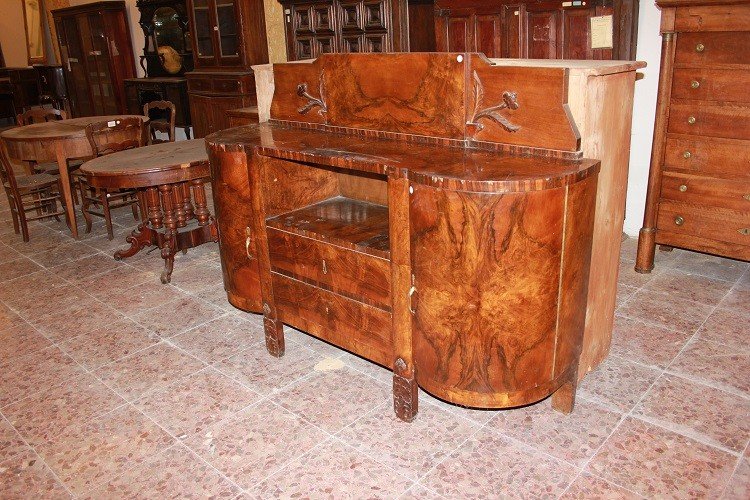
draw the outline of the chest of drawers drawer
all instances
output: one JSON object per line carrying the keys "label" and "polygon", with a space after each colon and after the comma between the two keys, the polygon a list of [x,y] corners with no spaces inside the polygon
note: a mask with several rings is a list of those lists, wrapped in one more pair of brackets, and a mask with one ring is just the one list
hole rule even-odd
{"label": "chest of drawers drawer", "polygon": [[675,63],[680,64],[697,64],[706,65],[729,64],[750,64],[750,32],[736,31],[738,32],[700,32],[678,33],[675,54]]}
{"label": "chest of drawers drawer", "polygon": [[750,141],[732,139],[708,138],[684,135],[668,134],[666,140],[664,166],[666,171],[675,170],[709,176],[750,180]]}
{"label": "chest of drawers drawer", "polygon": [[[659,205],[657,224],[658,231],[688,236],[746,246],[750,249],[750,212],[739,212],[707,206],[694,206],[668,200],[662,200]],[[743,258],[741,255],[736,258]]]}
{"label": "chest of drawers drawer", "polygon": [[390,310],[390,263],[384,259],[268,227],[268,241],[271,257],[271,266],[274,271],[315,285],[385,310]]}
{"label": "chest of drawers drawer", "polygon": [[731,138],[746,140],[750,140],[750,105],[727,103],[722,104],[703,101],[681,101],[673,100],[670,106],[668,133],[688,134],[701,136]]}
{"label": "chest of drawers drawer", "polygon": [[750,69],[745,70],[733,69],[721,69],[695,67],[691,68],[681,68],[675,69],[673,76],[672,97],[679,99],[691,99],[711,101],[740,102],[750,103]]}
{"label": "chest of drawers drawer", "polygon": [[662,179],[661,199],[707,207],[733,210],[750,213],[750,181],[739,181],[687,174],[670,172],[666,172]]}
{"label": "chest of drawers drawer", "polygon": [[383,310],[348,298],[297,280],[273,272],[271,277],[277,310],[283,322],[318,336],[323,336],[329,341],[348,350],[356,352],[382,365],[392,366],[391,314]]}

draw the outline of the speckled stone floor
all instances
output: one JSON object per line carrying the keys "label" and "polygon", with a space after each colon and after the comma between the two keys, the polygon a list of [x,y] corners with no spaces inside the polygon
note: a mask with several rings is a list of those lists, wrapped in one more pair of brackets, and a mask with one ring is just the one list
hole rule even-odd
{"label": "speckled stone floor", "polygon": [[566,417],[552,411],[548,401],[527,408],[498,412],[461,409],[421,394],[419,419],[409,425],[396,420],[391,410],[389,372],[350,354],[287,328],[287,354],[278,360],[265,353],[260,318],[232,309],[223,295],[217,245],[206,245],[178,257],[172,285],[159,284],[161,260],[155,252],[117,263],[111,256],[134,224],[130,214],[119,212],[115,242],[107,241],[101,221],[79,241],[73,241],[62,223],[35,223],[30,244],[13,234],[5,198],[0,201],[0,498],[155,498],[178,497],[255,498],[709,498],[750,499],[750,272],[748,264],[686,252],[659,253],[656,271],[649,276],[633,273],[635,240],[623,243],[616,329],[610,358],[583,381],[574,413]]}

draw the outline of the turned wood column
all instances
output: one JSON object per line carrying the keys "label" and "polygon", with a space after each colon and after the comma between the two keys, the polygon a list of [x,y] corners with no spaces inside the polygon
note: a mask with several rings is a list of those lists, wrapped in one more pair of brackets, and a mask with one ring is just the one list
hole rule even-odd
{"label": "turned wood column", "polygon": [[662,170],[666,143],[665,138],[669,116],[673,69],[676,40],[676,33],[670,31],[662,33],[661,71],[659,78],[656,113],[648,185],[643,226],[640,231],[635,268],[638,273],[650,273],[654,266],[654,257],[656,241],[656,232],[658,204],[661,190],[661,170]]}
{"label": "turned wood column", "polygon": [[175,213],[176,209],[174,202],[173,187],[171,184],[165,184],[158,187],[161,198],[162,206],[164,213],[165,238],[161,250],[162,257],[165,261],[165,268],[161,276],[162,283],[168,283],[171,279],[171,274],[173,269],[174,257],[176,250],[176,240],[178,221],[177,217]]}
{"label": "turned wood column", "polygon": [[205,192],[204,181],[201,179],[196,179],[191,181],[190,182],[195,204],[194,215],[197,220],[199,225],[203,226],[209,223],[210,217],[210,213],[207,206],[207,200]]}

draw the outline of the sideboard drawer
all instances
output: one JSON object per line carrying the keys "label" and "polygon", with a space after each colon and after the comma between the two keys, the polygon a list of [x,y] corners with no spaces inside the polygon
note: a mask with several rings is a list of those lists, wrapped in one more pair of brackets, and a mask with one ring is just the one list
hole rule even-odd
{"label": "sideboard drawer", "polygon": [[390,310],[390,263],[385,259],[321,242],[268,227],[268,241],[271,257],[271,266],[274,271],[311,283],[362,302],[374,305],[383,309]]}
{"label": "sideboard drawer", "polygon": [[746,213],[720,209],[708,206],[693,206],[667,200],[660,201],[657,224],[657,230],[662,231],[730,243],[750,246],[750,212]]}
{"label": "sideboard drawer", "polygon": [[668,172],[662,178],[661,199],[710,207],[729,209],[750,214],[750,181],[739,181]]}
{"label": "sideboard drawer", "polygon": [[688,33],[678,33],[675,56],[675,62],[679,64],[688,63],[711,65],[722,64],[750,64],[750,32],[692,32]]}
{"label": "sideboard drawer", "polygon": [[679,170],[706,175],[727,178],[750,179],[750,141],[746,141],[734,139],[706,138],[691,136],[667,134],[664,164],[665,171]]}
{"label": "sideboard drawer", "polygon": [[672,101],[669,116],[668,132],[701,136],[731,138],[750,140],[750,105],[732,104],[716,104],[703,101]]}
{"label": "sideboard drawer", "polygon": [[210,91],[212,88],[212,83],[210,79],[205,78],[192,78],[188,80],[188,91]]}
{"label": "sideboard drawer", "polygon": [[220,93],[243,93],[243,88],[241,80],[232,79],[215,79],[213,82],[213,91]]}
{"label": "sideboard drawer", "polygon": [[275,302],[281,320],[285,323],[324,338],[329,341],[348,350],[356,352],[382,365],[392,366],[391,314],[383,310],[273,272],[271,277]]}
{"label": "sideboard drawer", "polygon": [[706,32],[711,31],[747,31],[750,18],[750,5],[746,4],[722,5],[715,5],[706,1],[706,5],[689,5],[676,9],[676,13],[674,25],[675,30],[679,32],[694,31]]}
{"label": "sideboard drawer", "polygon": [[716,101],[750,102],[750,91],[748,87],[750,80],[750,70],[716,69],[696,67],[692,68],[679,68],[674,70],[672,93],[672,98]]}

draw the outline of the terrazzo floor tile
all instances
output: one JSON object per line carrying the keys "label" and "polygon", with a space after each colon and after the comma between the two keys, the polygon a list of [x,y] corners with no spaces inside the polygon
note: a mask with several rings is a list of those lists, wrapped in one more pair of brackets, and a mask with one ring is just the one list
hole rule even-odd
{"label": "terrazzo floor tile", "polygon": [[471,408],[459,406],[439,399],[419,388],[418,393],[419,402],[420,406],[422,403],[435,405],[458,416],[466,419],[480,425],[486,424],[491,420],[499,413],[504,410]]}
{"label": "terrazzo floor tile", "polygon": [[171,342],[207,363],[216,363],[264,340],[264,334],[263,329],[254,323],[245,320],[235,315],[225,315],[171,338]]}
{"label": "terrazzo floor tile", "polygon": [[448,498],[476,499],[497,498],[550,498],[560,496],[577,475],[577,469],[512,441],[492,430],[484,429],[471,438],[428,474],[419,482],[430,489]]}
{"label": "terrazzo floor tile", "polygon": [[313,498],[360,499],[393,499],[413,485],[411,481],[383,465],[358,453],[345,445],[335,440],[330,440],[314,450],[309,455],[295,462],[260,485],[251,492],[249,496],[261,499],[286,497],[291,498],[305,497]]}
{"label": "terrazzo floor tile", "polygon": [[146,329],[129,319],[125,319],[94,330],[85,332],[81,335],[59,344],[60,348],[78,362],[91,371],[102,366],[159,343],[161,339],[158,335]]}
{"label": "terrazzo floor tile", "polygon": [[208,462],[243,488],[250,488],[295,458],[300,456],[328,437],[326,434],[297,416],[284,410],[268,401],[261,402],[241,412],[227,421],[219,423],[200,435],[196,435],[186,440],[186,444]]}
{"label": "terrazzo floor tile", "polygon": [[675,262],[674,267],[689,272],[702,275],[713,278],[722,279],[733,282],[737,280],[744,270],[748,269],[748,264],[745,262],[694,252],[683,252]]}
{"label": "terrazzo floor tile", "polygon": [[745,289],[737,287],[730,292],[719,304],[719,308],[729,309],[735,312],[750,316],[750,289]]}
{"label": "terrazzo floor tile", "polygon": [[73,261],[96,254],[98,250],[84,243],[78,242],[74,242],[61,245],[52,249],[28,255],[29,258],[40,265],[48,268],[59,265],[63,263]]}
{"label": "terrazzo floor tile", "polygon": [[615,317],[610,354],[643,364],[659,368],[664,368],[676,357],[690,338],[691,334],[667,329],[622,316],[616,315]]}
{"label": "terrazzo floor tile", "polygon": [[275,394],[273,398],[277,403],[331,433],[335,433],[361,416],[363,410],[374,408],[384,402],[391,396],[390,388],[363,374],[345,366],[340,369],[322,372],[315,372],[310,376],[298,381]]}
{"label": "terrazzo floor tile", "polygon": [[581,473],[571,485],[560,500],[588,500],[592,499],[611,500],[639,500],[644,498],[644,497],[612,483],[586,473]]}
{"label": "terrazzo floor tile", "polygon": [[650,368],[614,356],[610,356],[593,371],[588,374],[578,386],[578,394],[586,398],[621,412],[628,412],[657,378],[661,374],[658,370]]}
{"label": "terrazzo floor tile", "polygon": [[[79,288],[69,284],[51,283],[46,279],[39,282],[29,280],[26,284],[14,283],[7,288],[8,294],[14,291],[13,296],[2,299],[20,314],[33,322],[43,316],[57,312],[84,301],[90,301],[91,297]],[[42,276],[49,276],[49,273],[36,273]]]}
{"label": "terrazzo floor tile", "polygon": [[15,260],[8,261],[0,265],[0,282],[3,282],[27,275],[43,269],[40,265],[25,257],[21,257]]}
{"label": "terrazzo floor tile", "polygon": [[736,312],[737,308],[727,309],[717,308],[710,316],[698,332],[698,337],[701,339],[722,344],[742,350],[746,350],[750,348],[750,316],[743,313]]}
{"label": "terrazzo floor tile", "polygon": [[722,498],[726,500],[747,500],[750,496],[750,460],[743,458],[739,463],[726,489]]}
{"label": "terrazzo floor tile", "polygon": [[73,497],[58,480],[48,466],[37,455],[30,451],[26,451],[0,463],[0,498],[9,499],[42,499],[49,500],[68,499]]}
{"label": "terrazzo floor tile", "polygon": [[9,359],[34,353],[50,346],[52,342],[29,324],[19,318],[13,322],[8,318],[0,318],[0,360],[4,361]]}
{"label": "terrazzo floor tile", "polygon": [[622,284],[617,285],[616,304],[616,308],[618,308],[625,304],[635,293],[639,289],[635,287]]}
{"label": "terrazzo floor tile", "polygon": [[[86,278],[78,283],[79,286],[93,296],[105,302],[111,301],[113,305],[119,304],[121,299],[125,296],[127,290],[139,285],[145,288],[154,288],[159,289],[160,285],[159,276],[156,272],[140,270],[130,266],[118,266],[116,268],[96,276]],[[112,285],[117,283],[117,287]]]}
{"label": "terrazzo floor tile", "polygon": [[747,397],[750,393],[750,348],[741,349],[700,339],[693,339],[669,367],[668,371],[676,373],[685,377]]}
{"label": "terrazzo floor tile", "polygon": [[97,369],[94,373],[106,384],[112,388],[119,394],[132,401],[150,391],[161,389],[173,383],[182,377],[192,374],[205,367],[204,363],[177,349],[164,343],[160,343]]}
{"label": "terrazzo floor tile", "polygon": [[700,327],[712,311],[715,306],[698,303],[661,293],[639,290],[627,303],[618,310],[619,314],[651,324],[685,333],[692,334]]}
{"label": "terrazzo floor tile", "polygon": [[[190,498],[232,499],[239,493],[240,489],[180,444],[171,447],[162,453],[148,458],[142,464],[128,471],[85,496],[86,499],[93,500],[121,498],[143,499]],[[158,475],[153,473],[159,471]]]}
{"label": "terrazzo floor tile", "polygon": [[0,463],[1,463],[30,449],[29,448],[21,436],[9,422],[3,418],[0,417]]}
{"label": "terrazzo floor tile", "polygon": [[82,368],[58,348],[53,346],[29,355],[10,359],[4,365],[0,366],[0,408],[50,387],[61,384],[83,372]]}
{"label": "terrazzo floor tile", "polygon": [[688,300],[706,305],[716,305],[725,297],[732,287],[733,283],[679,270],[666,269],[643,287],[646,291],[666,293],[671,297]]}
{"label": "terrazzo floor tile", "polygon": [[242,386],[228,377],[210,367],[186,377],[163,390],[150,393],[133,404],[174,436],[183,439],[202,432],[215,423],[239,411],[260,399],[260,395]]}
{"label": "terrazzo floor tile", "polygon": [[205,301],[212,305],[220,308],[227,312],[235,313],[235,312],[244,316],[246,313],[240,311],[232,306],[228,301],[226,292],[222,283],[220,284],[209,287],[194,294],[195,297]]}
{"label": "terrazzo floor tile", "polygon": [[168,302],[179,300],[185,298],[189,298],[182,291],[170,285],[154,285],[138,285],[122,291],[120,297],[112,306],[119,312],[128,316],[134,316],[146,311],[163,305]]}
{"label": "terrazzo floor tile", "polygon": [[663,267],[657,267],[650,273],[644,274],[635,272],[633,262],[624,261],[620,263],[618,274],[618,285],[624,285],[636,288],[640,288],[647,284],[663,271]]}
{"label": "terrazzo floor tile", "polygon": [[45,461],[61,480],[73,493],[80,495],[142,463],[151,456],[164,450],[174,442],[166,433],[135,409],[128,405],[120,408],[99,418],[77,427],[69,429],[48,442],[37,445],[36,449]]}
{"label": "terrazzo floor tile", "polygon": [[280,358],[276,358],[270,355],[266,349],[264,342],[259,342],[239,353],[214,365],[219,370],[249,387],[256,392],[266,395],[276,391],[311,373],[314,367],[323,357],[301,346],[287,347],[285,354]]}
{"label": "terrazzo floor tile", "polygon": [[396,417],[391,403],[387,403],[377,408],[374,412],[359,419],[336,435],[340,439],[405,476],[417,480],[441,461],[454,449],[479,429],[477,425],[430,404],[420,404],[417,418],[411,423],[403,422]]}
{"label": "terrazzo floor tile", "polygon": [[636,419],[628,419],[622,423],[587,466],[594,474],[618,484],[628,485],[629,489],[648,498],[701,498],[718,496],[728,482],[737,459],[728,453],[675,433]]}
{"label": "terrazzo floor tile", "polygon": [[73,304],[63,309],[32,320],[32,325],[53,341],[58,342],[68,340],[90,331],[99,329],[125,318],[123,315],[108,305],[91,298]]}
{"label": "terrazzo floor tile", "polygon": [[611,433],[620,421],[622,414],[608,410],[603,407],[578,397],[576,401],[574,411],[567,416],[552,409],[550,398],[539,403],[520,408],[499,412],[488,425],[488,427],[578,467],[584,466]]}
{"label": "terrazzo floor tile", "polygon": [[221,268],[217,265],[205,265],[199,263],[176,268],[173,274],[173,279],[175,286],[182,290],[189,292],[196,293],[216,285],[222,283],[222,275]]}
{"label": "terrazzo floor tile", "polygon": [[88,281],[92,277],[106,272],[117,267],[125,266],[124,262],[115,261],[112,256],[108,256],[98,253],[91,256],[76,260],[75,262],[63,263],[50,269],[60,277],[75,283]]}
{"label": "terrazzo floor tile", "polygon": [[738,397],[732,394],[675,376],[662,375],[634,410],[633,414],[657,424],[706,443],[725,448],[740,453],[744,450],[750,440],[750,400]]}
{"label": "terrazzo floor tile", "polygon": [[429,490],[418,484],[415,484],[408,490],[402,495],[397,499],[402,500],[437,500],[446,498],[438,494]]}
{"label": "terrazzo floor tile", "polygon": [[178,334],[223,315],[225,311],[190,296],[185,297],[165,303],[157,307],[133,316],[136,321],[163,337],[170,337]]}
{"label": "terrazzo floor tile", "polygon": [[71,427],[108,412],[122,405],[126,402],[90,374],[85,373],[65,383],[37,393],[16,403],[3,407],[3,413],[11,424],[15,427],[27,442],[33,446],[49,440]]}
{"label": "terrazzo floor tile", "polygon": [[[321,355],[332,358],[337,357],[341,357],[346,351],[306,333],[302,332],[291,327],[285,326],[284,328],[285,338],[297,345],[300,345]],[[287,349],[287,351],[292,348],[291,347]]]}
{"label": "terrazzo floor tile", "polygon": [[[339,359],[348,366],[385,384],[391,385],[393,380],[393,372],[386,368],[375,363],[369,361],[354,354],[347,352],[340,352],[338,358]],[[334,355],[337,353],[330,353]]]}

